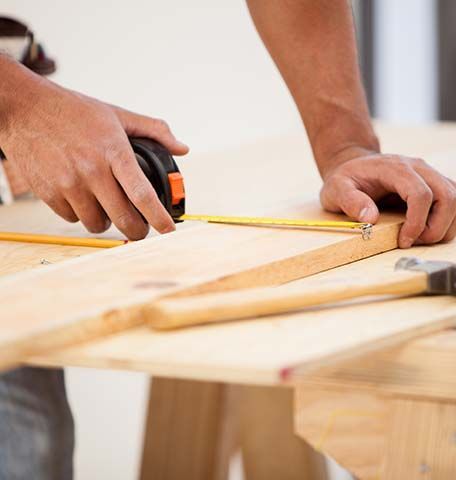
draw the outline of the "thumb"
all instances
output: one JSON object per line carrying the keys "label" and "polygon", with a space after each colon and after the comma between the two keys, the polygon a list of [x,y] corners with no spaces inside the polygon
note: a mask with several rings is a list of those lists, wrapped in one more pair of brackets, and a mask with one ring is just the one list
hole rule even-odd
{"label": "thumb", "polygon": [[354,220],[373,224],[377,222],[379,215],[379,211],[374,201],[365,193],[357,188],[349,181],[342,182],[342,181],[336,183],[330,181],[323,186],[321,193],[321,202],[323,207],[330,211],[337,212],[341,211]]}
{"label": "thumb", "polygon": [[189,147],[181,141],[177,140],[167,123],[163,120],[149,117],[142,115],[136,114],[132,112],[115,107],[116,113],[124,129],[129,136],[147,137],[156,140],[169,150],[173,155],[184,155],[189,152]]}

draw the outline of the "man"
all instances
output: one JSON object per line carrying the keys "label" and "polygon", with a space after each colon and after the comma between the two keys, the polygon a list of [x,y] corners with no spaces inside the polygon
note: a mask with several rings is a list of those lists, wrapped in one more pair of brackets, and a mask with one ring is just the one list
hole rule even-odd
{"label": "man", "polygon": [[[456,188],[453,182],[428,166],[423,160],[381,153],[370,120],[358,69],[351,9],[348,0],[248,0],[248,5],[258,31],[284,78],[302,116],[324,184],[321,193],[322,206],[330,211],[342,211],[355,220],[375,223],[379,216],[377,202],[393,193],[407,204],[406,220],[399,234],[399,246],[406,249],[415,243],[431,243],[451,240],[456,234]],[[152,137],[165,145],[175,155],[184,155],[189,149],[176,139],[165,122],[129,112],[63,88],[37,76],[9,58],[0,56],[0,144],[8,159],[18,167],[37,196],[43,199],[57,214],[72,222],[80,220],[90,232],[102,232],[113,222],[130,239],[144,238],[148,229],[140,214],[159,232],[170,232],[175,226],[139,168],[127,140],[127,135]],[[72,474],[73,427],[64,392],[62,372],[34,369],[22,369],[4,375],[0,384],[0,478],[69,479]]]}

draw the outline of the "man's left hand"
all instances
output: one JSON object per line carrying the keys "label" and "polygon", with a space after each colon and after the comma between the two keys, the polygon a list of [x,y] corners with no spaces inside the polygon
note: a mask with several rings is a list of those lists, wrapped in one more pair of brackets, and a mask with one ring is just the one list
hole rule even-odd
{"label": "man's left hand", "polygon": [[329,211],[341,212],[358,221],[374,223],[378,220],[379,214],[377,202],[392,194],[396,194],[407,204],[406,219],[400,231],[398,242],[400,248],[408,248],[414,244],[427,244],[450,241],[456,236],[456,183],[438,172],[421,159],[385,154],[372,153],[348,159],[323,174],[324,182],[320,197],[323,207]]}

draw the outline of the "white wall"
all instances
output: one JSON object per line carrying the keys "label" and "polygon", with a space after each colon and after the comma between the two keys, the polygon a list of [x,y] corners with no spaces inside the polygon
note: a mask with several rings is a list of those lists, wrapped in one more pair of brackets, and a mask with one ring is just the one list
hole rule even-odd
{"label": "white wall", "polygon": [[298,124],[297,115],[279,76],[256,34],[243,0],[155,0],[96,0],[61,1],[55,0],[2,0],[0,7],[4,12],[16,13],[29,22],[51,52],[59,60],[59,70],[53,79],[67,86],[147,114],[165,118],[188,143],[197,151],[248,141],[255,137],[286,131]]}
{"label": "white wall", "polygon": [[378,118],[399,123],[423,123],[436,119],[438,106],[437,97],[437,66],[436,33],[437,24],[435,6],[436,0],[377,0],[375,6],[375,102]]}
{"label": "white wall", "polygon": [[[243,0],[132,0],[128,1],[112,0],[2,0],[0,4],[1,13],[19,16],[31,26],[50,53],[58,59],[59,69],[54,79],[64,85],[144,113],[165,118],[174,128],[177,134],[196,152],[217,149],[300,128],[300,122],[288,93],[256,34]],[[137,476],[146,394],[147,377],[139,374],[78,369],[69,369],[68,378],[69,394],[77,422],[77,480],[134,480]]]}

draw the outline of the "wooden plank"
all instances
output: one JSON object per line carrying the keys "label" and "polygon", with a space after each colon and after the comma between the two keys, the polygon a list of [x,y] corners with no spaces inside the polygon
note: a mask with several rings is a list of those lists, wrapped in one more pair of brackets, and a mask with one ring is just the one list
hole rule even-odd
{"label": "wooden plank", "polygon": [[[220,225],[206,225],[98,252],[42,269],[9,275],[0,279],[0,300],[3,320],[0,335],[0,364],[8,365],[33,353],[86,340],[134,326],[147,320],[144,307],[159,296],[185,292],[190,293],[282,283],[396,247],[398,229],[401,221],[398,217],[388,217],[375,226],[373,239],[366,241],[356,234]],[[328,214],[322,214],[317,206],[302,205],[298,207],[301,217],[334,217]],[[293,208],[288,208],[283,214],[294,214]],[[286,243],[286,250],[276,247]]]}
{"label": "wooden plank", "polygon": [[329,478],[326,469],[325,458],[314,450],[294,433],[294,426],[293,389],[278,387],[251,387],[245,386],[240,389],[239,399],[240,407],[240,442],[243,459],[244,471],[246,480],[304,480],[325,480]]}
{"label": "wooden plank", "polygon": [[336,388],[320,387],[306,383],[296,389],[295,398],[295,431],[298,436],[309,443],[318,451],[328,455],[357,478],[361,480],[391,480],[381,474],[388,440],[389,424],[392,408],[388,398],[370,393],[353,390],[340,390]]}
{"label": "wooden plank", "polygon": [[236,392],[224,384],[156,378],[152,383],[143,454],[141,473],[141,480],[169,480],[185,478],[187,480],[228,480],[229,465],[232,454],[237,447],[236,413],[237,403],[233,396]]}
{"label": "wooden plank", "polygon": [[370,354],[319,371],[307,380],[313,384],[330,385],[340,388],[373,391],[424,400],[425,399],[441,401],[456,401],[456,379],[454,373],[456,366],[456,331],[452,329],[408,342],[398,347]]}
{"label": "wooden plank", "polygon": [[[22,199],[7,207],[0,205],[0,231],[11,231],[35,233],[49,233],[72,236],[91,236],[81,228],[81,224],[72,224],[65,222],[54,214],[48,207],[32,198]],[[98,249],[83,247],[65,247],[54,245],[41,245],[16,242],[0,242],[0,276],[35,268],[41,269],[47,265],[98,251]],[[116,237],[111,232],[107,237]]]}
{"label": "wooden plank", "polygon": [[456,405],[452,403],[439,403],[427,402],[405,399],[397,399],[392,402],[392,414],[381,478],[392,480],[402,480],[409,477],[437,480],[446,480],[456,477]]}
{"label": "wooden plank", "polygon": [[[350,336],[346,348],[342,345],[346,340],[343,334],[339,344],[332,344],[324,351],[309,351],[304,357],[302,344],[320,345],[318,329],[302,328],[304,324],[316,327],[320,317],[327,330],[340,332],[338,317],[331,320],[319,311],[321,317],[307,315],[275,318],[270,322],[252,322],[241,326],[227,325],[220,329],[198,329],[174,336],[159,337],[141,329],[86,346],[40,360],[46,363],[61,362],[127,368],[137,368],[157,373],[195,378],[225,379],[250,381],[252,377],[258,382],[274,383],[283,382],[287,374],[315,366],[319,359],[329,359],[331,349],[335,360],[359,350],[360,345],[358,335]],[[310,162],[310,153],[303,136],[292,136],[241,148],[238,152],[226,152],[216,156],[218,163],[230,162],[223,176],[213,175],[214,155],[201,156],[181,164],[188,183],[189,209],[196,211],[209,204],[214,206],[214,213],[262,213],[271,213],[280,203],[302,195],[316,195],[319,187],[318,177]],[[398,128],[381,128],[381,137],[385,150],[400,151],[434,160],[436,166],[450,174],[454,171],[453,152],[456,146],[456,128],[452,125],[441,125],[433,127]],[[416,303],[400,303],[383,305],[380,310],[357,305],[351,326],[357,332],[364,328],[364,319],[373,317],[372,322],[388,319],[389,338],[398,341],[402,338],[395,326],[395,322]],[[441,324],[448,322],[445,299],[426,299],[415,304],[419,312],[418,321],[422,323],[418,333],[427,332],[424,317],[428,311],[439,310]],[[236,358],[239,340],[241,353],[244,348],[250,358],[252,343],[255,347],[251,360],[244,363]],[[273,358],[269,358],[268,349],[275,345],[276,334],[287,348],[277,348]],[[200,342],[193,356],[182,347],[187,341],[194,346],[196,341]],[[103,283],[111,288],[116,274],[108,271]],[[254,174],[258,182],[256,195],[251,195],[251,179]],[[201,268],[191,265],[185,274],[201,275]],[[303,158],[309,158],[305,175],[290,175],[287,171],[295,172],[306,168]],[[352,270],[340,272],[359,275],[361,266],[357,266]],[[234,345],[230,352],[226,352],[224,338]],[[235,196],[226,186],[235,183],[237,187]],[[232,249],[226,253],[229,259],[240,254]],[[205,170],[214,181],[209,182],[200,174]],[[247,174],[239,179],[237,173],[242,166]],[[277,173],[277,160],[280,156],[282,168]],[[278,249],[284,242],[274,241],[274,249]],[[370,348],[376,347],[375,339],[371,338]],[[33,289],[23,296],[31,299]],[[264,351],[257,345],[258,341],[265,345]],[[117,290],[113,289],[112,296],[115,300]],[[207,342],[212,342],[215,347],[211,349]],[[398,321],[401,328],[408,326]],[[152,344],[158,351],[152,352]],[[245,246],[240,241],[239,249]]]}
{"label": "wooden plank", "polygon": [[[456,318],[456,299],[449,297],[418,297],[397,299],[373,303],[366,301],[335,305],[331,308],[317,309],[260,319],[197,327],[181,331],[159,332],[142,327],[80,346],[54,352],[32,360],[38,364],[71,365],[139,370],[158,375],[209,380],[258,384],[275,384],[296,382],[323,367],[399,344],[405,340],[453,325]],[[404,254],[400,251],[393,251],[323,273],[295,282],[303,285],[336,281],[355,281],[391,272],[397,259]],[[450,259],[456,256],[456,242],[444,245],[413,248],[412,253],[424,259]]]}
{"label": "wooden plank", "polygon": [[330,455],[347,470],[361,480],[401,480],[405,478],[417,478],[443,480],[454,478],[456,471],[455,441],[456,423],[456,403],[421,401],[359,390],[355,388],[342,390],[334,387],[313,385],[306,383],[299,386],[296,391],[295,408],[295,431],[302,438],[309,442],[317,449]]}

